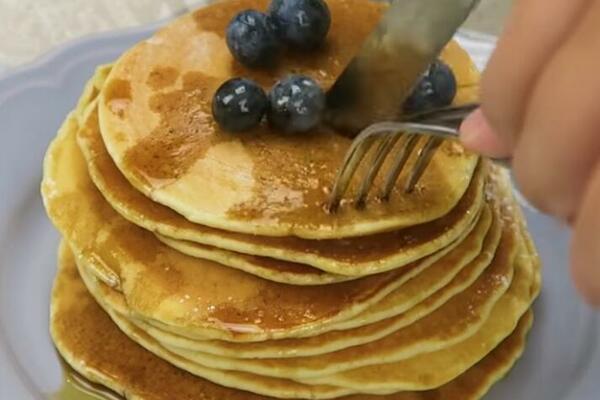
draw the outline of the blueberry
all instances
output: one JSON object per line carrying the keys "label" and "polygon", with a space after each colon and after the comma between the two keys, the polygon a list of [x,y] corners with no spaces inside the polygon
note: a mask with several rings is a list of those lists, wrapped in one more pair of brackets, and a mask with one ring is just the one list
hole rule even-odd
{"label": "blueberry", "polygon": [[263,89],[256,83],[250,80],[241,78],[235,78],[227,81],[220,86],[213,99],[212,106],[213,116],[220,126],[227,131],[236,132],[245,131],[256,127],[260,122],[268,107],[268,99]]}
{"label": "blueberry", "polygon": [[269,12],[280,38],[287,44],[303,49],[312,49],[319,46],[324,40],[329,30],[331,23],[331,16],[330,11],[324,0],[273,0],[269,8]]}
{"label": "blueberry", "polygon": [[457,91],[457,83],[453,72],[449,66],[441,61],[437,61],[432,64],[416,86],[413,92],[406,101],[404,105],[404,112],[407,113],[421,112],[450,105],[453,101]]}
{"label": "blueberry", "polygon": [[230,23],[227,29],[226,38],[227,44],[232,54],[237,61],[248,67],[266,67],[274,64],[280,52],[280,42],[277,36],[273,25],[269,17],[265,14],[255,10],[246,10],[237,14]]}
{"label": "blueberry", "polygon": [[271,125],[277,129],[287,132],[305,132],[315,127],[320,123],[325,106],[325,94],[316,82],[309,77],[294,75],[278,82],[272,89],[269,95],[270,106],[268,113],[268,118]]}

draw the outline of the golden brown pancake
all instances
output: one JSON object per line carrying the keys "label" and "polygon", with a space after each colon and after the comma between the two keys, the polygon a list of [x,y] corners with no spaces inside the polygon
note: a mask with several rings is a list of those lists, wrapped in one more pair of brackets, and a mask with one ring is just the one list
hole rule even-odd
{"label": "golden brown pancake", "polygon": [[[500,249],[499,259],[489,267],[480,280],[429,315],[378,340],[361,345],[347,348],[339,351],[310,357],[276,358],[257,360],[240,360],[227,357],[210,355],[200,352],[191,352],[180,349],[177,353],[197,363],[217,368],[238,370],[282,378],[305,380],[309,382],[313,378],[337,373],[366,366],[408,359],[417,355],[446,348],[463,340],[476,333],[486,321],[493,307],[509,286],[512,279],[512,264],[504,258],[506,250]],[[465,309],[469,309],[469,313],[462,313]]]}
{"label": "golden brown pancake", "polygon": [[[312,357],[303,357],[280,359],[244,360],[181,350],[175,354],[207,368],[242,371],[265,376],[305,381],[365,366],[409,359],[418,355],[447,348],[468,338],[477,332],[481,326],[489,330],[487,318],[494,307],[494,318],[502,317],[506,321],[517,321],[533,299],[534,294],[528,290],[532,285],[533,277],[533,265],[525,265],[524,269],[530,268],[521,275],[498,305],[494,305],[510,285],[513,269],[512,261],[516,253],[515,245],[518,238],[508,233],[492,265],[476,283],[435,312],[412,325],[391,334],[381,340],[335,352]],[[513,310],[509,307],[514,297],[520,307]],[[99,300],[107,307],[112,308],[107,297]],[[97,291],[90,288],[96,297],[100,296]],[[324,377],[321,384],[329,384]],[[126,304],[121,300],[119,306]],[[476,347],[472,352],[477,353]]]}
{"label": "golden brown pancake", "polygon": [[351,318],[377,302],[403,283],[412,268],[418,269],[424,267],[417,262],[410,267],[353,281],[329,285],[326,291],[317,286],[290,286],[264,280],[209,261],[186,256],[162,244],[150,233],[126,221],[107,204],[88,176],[82,156],[76,151],[77,145],[68,135],[70,125],[74,123],[70,118],[50,148],[45,163],[45,175],[42,189],[48,214],[61,232],[94,269],[94,273],[105,282],[123,292],[131,308],[145,319],[203,337],[242,341],[253,341],[277,337],[310,336],[312,329],[322,328],[326,324]]}
{"label": "golden brown pancake", "polygon": [[[366,211],[355,210],[350,200],[334,215],[323,210],[333,179],[351,140],[325,127],[303,135],[283,135],[264,124],[250,132],[235,135],[222,131],[212,119],[210,105],[215,90],[225,79],[241,75],[253,78],[266,88],[290,71],[311,75],[327,90],[378,20],[385,5],[357,0],[329,0],[333,24],[327,43],[309,57],[288,51],[274,70],[247,70],[234,62],[224,42],[225,25],[242,8],[266,8],[268,0],[229,0],[182,17],[123,55],[115,64],[99,68],[48,150],[44,165],[43,198],[50,217],[64,237],[52,300],[51,331],[58,350],[78,372],[133,399],[191,398],[390,399],[478,399],[509,369],[520,354],[533,317],[529,308],[540,289],[539,260],[519,208],[511,196],[508,175],[454,143],[443,143],[413,194],[402,193],[404,173],[390,202],[370,202]],[[458,103],[475,100],[478,76],[466,52],[452,42],[442,54],[459,79]],[[168,392],[153,379],[183,385]],[[94,354],[91,344],[109,354]],[[138,368],[133,376],[125,367]],[[380,191],[380,176],[374,192]]]}
{"label": "golden brown pancake", "polygon": [[[526,314],[532,301],[537,297],[540,289],[539,261],[525,250],[517,258],[516,274],[515,281],[520,282],[513,292],[501,298],[488,320],[477,333],[459,344],[433,353],[422,354],[407,360],[374,366],[364,367],[327,377],[309,380],[314,384],[319,384],[324,381],[337,386],[379,394],[393,393],[404,390],[424,390],[437,387],[454,379],[457,374],[461,374],[481,359],[478,352],[485,354],[493,349],[514,330],[519,321],[513,317]],[[521,274],[529,278],[519,278]]]}
{"label": "golden brown pancake", "polygon": [[[139,346],[122,333],[91,297],[79,277],[72,254],[63,245],[59,265],[59,272],[53,289],[51,317],[51,331],[58,350],[73,368],[90,380],[100,383],[133,400],[203,399],[208,400],[259,400],[268,398],[219,386],[196,377],[173,366]],[[456,380],[435,390],[420,392],[409,392],[386,396],[374,396],[360,395],[347,397],[342,400],[473,400],[481,398],[496,381],[502,378],[520,356],[525,344],[525,336],[531,324],[530,314],[518,327],[515,332],[485,358]]]}
{"label": "golden brown pancake", "polygon": [[[423,286],[427,281],[423,281],[420,275],[392,293],[378,303],[352,319],[336,324],[336,329],[308,338],[273,340],[267,342],[247,343],[238,343],[222,341],[194,340],[158,329],[142,321],[131,321],[175,353],[177,349],[183,349],[230,357],[245,358],[284,358],[319,355],[378,340],[412,324],[436,310],[473,283],[489,265],[496,251],[501,234],[501,226],[495,226],[486,239],[483,251],[479,256],[466,266],[445,286],[431,294],[430,289]],[[382,310],[407,310],[395,316],[383,319],[377,317]],[[413,305],[414,300],[420,297],[414,293],[420,290],[430,294],[425,300]]]}
{"label": "golden brown pancake", "polygon": [[[263,361],[272,364],[274,360],[256,360],[253,372],[220,372],[213,368],[223,368],[223,364],[214,363],[214,356],[209,367],[168,351],[144,332],[138,329],[127,320],[127,316],[116,313],[106,302],[106,296],[98,296],[94,284],[85,279],[97,299],[109,312],[117,324],[129,335],[148,349],[178,366],[198,375],[227,386],[231,386],[255,392],[283,397],[302,397],[309,396],[317,398],[330,398],[354,391],[377,393],[389,393],[398,391],[398,387],[413,387],[418,390],[443,384],[445,379],[452,379],[475,363],[511,332],[520,316],[528,307],[539,289],[539,273],[535,256],[528,253],[526,247],[521,246],[521,254],[517,259],[517,278],[510,291],[500,299],[490,318],[475,335],[461,342],[431,353],[416,355],[408,359],[391,364],[406,367],[398,369],[406,372],[395,376],[400,376],[398,380],[387,379],[381,388],[366,383],[361,390],[356,386],[346,387],[346,375],[354,376],[358,373],[353,370],[319,378],[294,375],[293,370],[286,373],[286,379],[282,381],[256,374],[264,370]],[[506,288],[510,279],[498,273],[492,273],[483,285],[472,289],[473,293],[466,296],[467,304],[459,302],[439,314],[438,318],[446,319],[451,325],[455,316],[463,314],[463,323],[457,323],[460,328],[484,317],[476,317],[477,302],[492,294],[491,288]],[[443,359],[449,367],[443,371],[429,372],[429,361],[441,364]],[[437,334],[438,340],[449,339],[453,333],[443,330]],[[303,385],[288,380],[290,377],[311,383],[310,389]],[[509,232],[516,232],[520,227],[519,221],[508,226]],[[404,335],[404,340],[420,340],[419,335]],[[369,374],[370,369],[382,370],[377,366],[357,368]],[[240,362],[228,360],[232,364],[224,370],[236,369]],[[507,259],[499,258],[496,262],[507,267]],[[390,346],[394,346],[395,340],[385,338],[383,344],[387,340]],[[521,243],[524,238],[512,236],[516,243]],[[336,386],[345,386],[345,390],[331,386],[331,382]],[[296,359],[286,359],[285,363],[296,362]],[[374,345],[370,351],[376,352],[379,347]],[[302,366],[305,360],[301,358],[297,362]],[[125,307],[126,302],[120,299],[121,306]],[[499,250],[500,257],[508,255]],[[473,311],[465,315],[464,309]],[[380,358],[385,358],[385,350]],[[314,358],[315,362],[319,363],[319,358]],[[360,358],[351,355],[350,359]],[[436,326],[435,321],[431,326]]]}
{"label": "golden brown pancake", "polygon": [[[178,349],[205,351],[208,346],[208,354],[229,355],[239,358],[299,357],[326,353],[370,342],[384,337],[422,318],[471,285],[489,264],[493,256],[500,237],[501,228],[496,224],[486,238],[482,253],[477,252],[478,256],[465,266],[452,258],[443,263],[437,263],[426,272],[421,273],[401,286],[377,303],[351,319],[317,328],[311,333],[319,336],[300,339],[292,339],[253,343],[234,343],[218,341],[208,341],[201,338],[190,338],[172,333],[165,329],[160,329],[131,315],[128,318],[130,322],[146,332],[166,347],[176,353]],[[118,293],[104,287],[105,296],[114,298]],[[127,313],[127,309],[120,309],[108,300],[105,300],[120,313]],[[439,282],[432,281],[438,276]],[[505,269],[507,274],[512,271]],[[450,283],[444,285],[450,279]],[[453,265],[452,260],[457,262]]]}
{"label": "golden brown pancake", "polygon": [[[77,272],[73,256],[63,246],[59,266],[59,272],[53,289],[51,319],[51,332],[60,352],[73,368],[92,381],[101,383],[121,394],[127,394],[128,398],[149,400],[194,398],[213,399],[235,399],[256,400],[269,398],[219,386],[185,372],[160,359],[130,340],[119,330],[88,293]],[[437,398],[448,400],[475,400],[484,395],[492,384],[503,376],[522,353],[525,336],[531,324],[531,314],[527,314],[519,324],[515,332],[485,358],[455,380],[435,390],[419,392],[407,392],[386,396],[376,396],[360,395],[343,397],[344,400],[429,400]]]}
{"label": "golden brown pancake", "polygon": [[[311,265],[335,274],[362,275],[402,265],[431,253],[455,241],[472,220],[481,202],[473,193],[481,194],[472,187],[449,214],[431,224],[426,224],[418,229],[403,230],[389,234],[375,235],[367,240],[363,237],[353,239],[312,241],[289,237],[285,238],[271,238],[262,236],[244,235],[210,228],[189,222],[170,209],[153,202],[132,187],[118,170],[106,150],[101,138],[95,112],[82,113],[101,91],[112,66],[103,66],[98,69],[92,83],[95,89],[86,91],[80,103],[80,121],[83,128],[78,135],[79,144],[87,160],[90,173],[96,185],[115,209],[132,222],[158,234],[162,241],[187,254],[204,258],[215,256],[215,252],[207,249],[205,245],[221,248],[239,253],[262,256]],[[455,43],[451,43],[442,56],[454,68],[460,81],[470,82],[475,73],[468,57]],[[246,265],[256,268],[256,274],[269,279],[277,279],[260,265],[256,265],[256,259],[238,258],[234,260],[231,253],[221,253],[216,261],[231,260],[229,264]],[[302,273],[302,278],[297,280],[292,276],[284,278],[285,282],[296,284],[318,284],[344,280],[341,276],[320,275],[316,280],[312,274]],[[471,86],[463,86],[458,92],[458,102],[473,101],[475,95]],[[187,243],[191,241],[200,244]]]}
{"label": "golden brown pancake", "polygon": [[[381,4],[359,0],[330,0],[332,26],[325,47],[309,56],[289,53],[274,71],[248,70],[235,63],[226,46],[224,35],[228,23],[235,13],[244,8],[266,9],[267,0],[232,0],[203,8],[170,24],[155,35],[126,52],[115,64],[100,95],[99,116],[102,137],[109,153],[119,169],[132,185],[154,201],[171,208],[191,221],[203,225],[230,231],[271,236],[297,236],[312,239],[326,239],[367,235],[425,223],[447,215],[465,194],[479,159],[453,143],[444,143],[437,152],[415,191],[405,195],[401,188],[407,174],[402,175],[390,202],[375,202],[365,211],[355,210],[349,203],[334,215],[323,211],[329,189],[351,140],[324,127],[304,135],[282,135],[265,125],[243,135],[234,135],[221,131],[212,118],[210,104],[216,88],[227,79],[240,75],[255,79],[266,87],[292,71],[312,76],[326,89],[341,71],[376,24],[383,8]],[[464,86],[476,85],[478,75],[465,52],[454,46],[449,60]],[[382,179],[377,179],[374,190],[381,189]],[[355,15],[362,15],[358,24]]]}
{"label": "golden brown pancake", "polygon": [[[189,222],[171,210],[152,201],[132,188],[115,166],[104,146],[98,129],[97,114],[92,107],[83,120],[83,128],[78,131],[78,142],[87,162],[90,175],[98,188],[116,211],[135,224],[148,230],[157,232],[161,241],[179,251],[192,256],[205,258],[247,271],[264,278],[293,284],[323,284],[347,280],[344,276],[363,276],[381,272],[402,266],[440,250],[461,239],[477,216],[483,200],[481,188],[485,171],[478,171],[464,196],[449,214],[435,221],[401,230],[364,237],[335,240],[309,240],[291,237],[276,238],[241,234],[210,228]],[[290,262],[278,264],[278,271],[290,273],[282,277],[273,273],[273,258]],[[194,241],[177,240],[161,234],[165,232]],[[309,269],[306,264],[330,273],[329,275]]]}

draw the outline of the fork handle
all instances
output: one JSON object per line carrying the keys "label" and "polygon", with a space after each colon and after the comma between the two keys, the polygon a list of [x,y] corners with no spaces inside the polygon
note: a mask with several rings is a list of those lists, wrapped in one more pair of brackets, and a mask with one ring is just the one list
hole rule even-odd
{"label": "fork handle", "polygon": [[[443,139],[458,140],[460,134],[459,129],[462,119],[460,121],[456,120],[456,126],[453,126],[441,124],[433,124],[428,122],[424,123],[410,122],[401,123],[406,133],[427,134],[431,136],[439,137]],[[505,158],[487,157],[492,161],[506,168],[511,168],[512,162],[512,157]]]}
{"label": "fork handle", "polygon": [[414,122],[424,122],[436,124],[437,123],[451,123],[460,125],[465,118],[481,106],[479,103],[469,103],[461,105],[445,107],[419,113],[406,115],[403,121]]}
{"label": "fork handle", "polygon": [[[445,126],[450,125],[456,129],[456,136],[459,136],[459,130],[465,118],[480,107],[480,103],[469,103],[459,106],[452,106],[447,108],[443,108],[420,114],[421,115],[416,117],[418,121],[420,117],[430,123],[436,123]],[[499,165],[500,165],[510,169],[512,164],[512,157],[503,158],[487,157]]]}
{"label": "fork handle", "polygon": [[[371,125],[366,131],[383,129],[396,130],[417,134],[426,134],[444,139],[459,140],[459,129],[464,119],[474,111],[480,107],[480,103],[468,103],[457,106],[451,106],[432,110],[414,114],[406,115],[401,122],[382,122]],[[507,168],[511,167],[512,158],[489,158],[494,162]]]}

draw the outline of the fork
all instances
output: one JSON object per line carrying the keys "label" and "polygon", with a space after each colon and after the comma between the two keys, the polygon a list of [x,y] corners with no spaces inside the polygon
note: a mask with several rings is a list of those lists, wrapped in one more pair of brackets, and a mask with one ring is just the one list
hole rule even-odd
{"label": "fork", "polygon": [[[412,192],[422,176],[436,151],[444,140],[458,140],[459,133],[458,129],[466,116],[480,106],[476,102],[463,105],[438,109],[417,114],[413,114],[400,121],[391,121],[374,123],[359,133],[353,141],[336,176],[327,207],[329,212],[336,212],[359,166],[366,159],[370,149],[377,145],[372,159],[372,164],[368,169],[360,184],[358,191],[354,198],[354,205],[358,210],[365,207],[367,197],[382,166],[399,140],[403,139],[399,149],[385,178],[382,191],[378,197],[382,201],[389,200],[397,180],[421,137],[426,136],[427,140],[419,153],[410,173],[404,189],[406,193]],[[494,161],[504,165],[509,165],[509,160],[498,159]]]}

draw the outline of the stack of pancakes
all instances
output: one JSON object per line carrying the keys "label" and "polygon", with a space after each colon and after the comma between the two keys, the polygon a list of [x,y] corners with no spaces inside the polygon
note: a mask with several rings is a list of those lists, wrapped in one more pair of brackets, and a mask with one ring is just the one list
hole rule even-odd
{"label": "stack of pancakes", "polygon": [[[264,126],[252,132],[234,135],[221,131],[212,119],[209,103],[221,82],[238,75],[249,76],[267,87],[290,71],[310,75],[326,88],[330,86],[381,16],[382,6],[361,0],[330,0],[333,24],[326,46],[314,54],[289,55],[274,71],[245,70],[233,61],[222,38],[230,18],[244,8],[266,9],[266,0],[236,0],[214,4],[176,21],[123,55],[114,65],[100,67],[47,152],[42,190],[47,212],[63,236],[51,308],[51,332],[57,348],[68,363],[82,375],[133,399],[254,399],[277,398],[318,399],[478,399],[507,372],[521,354],[532,319],[530,307],[540,288],[539,261],[504,172],[453,143],[443,143],[414,192],[408,194],[401,190],[408,174],[403,172],[389,202],[376,201],[379,178],[366,208],[358,210],[347,200],[334,215],[323,209],[336,172],[352,140],[324,127],[305,135],[288,136]],[[473,101],[479,76],[466,53],[452,42],[442,55],[456,73],[460,88],[456,102]]]}

